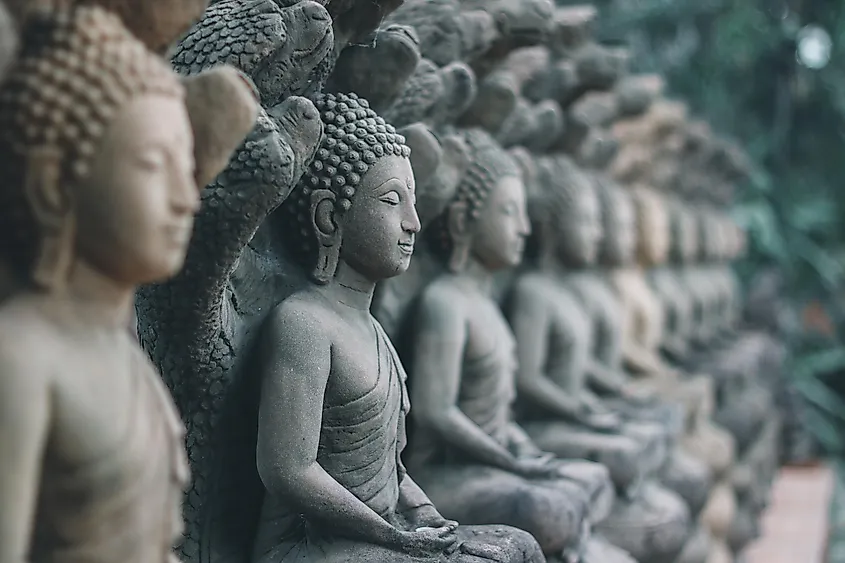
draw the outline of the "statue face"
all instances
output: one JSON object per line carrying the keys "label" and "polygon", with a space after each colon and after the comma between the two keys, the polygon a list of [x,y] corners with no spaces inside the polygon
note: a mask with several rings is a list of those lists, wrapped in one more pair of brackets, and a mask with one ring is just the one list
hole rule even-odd
{"label": "statue face", "polygon": [[597,261],[603,236],[600,202],[596,193],[592,190],[585,190],[576,197],[566,221],[568,224],[557,225],[558,235],[558,250],[561,259],[564,263],[582,267],[593,264]]}
{"label": "statue face", "polygon": [[73,193],[77,224],[77,256],[107,276],[120,282],[135,285],[159,281],[176,273],[182,266],[192,231],[193,217],[199,206],[199,194],[194,179],[193,139],[189,119],[183,102],[179,99],[154,95],[138,97],[123,108],[103,136],[99,150],[93,158],[89,174]]}
{"label": "statue face", "polygon": [[681,246],[682,256],[685,261],[689,261],[694,259],[698,253],[699,241],[698,243],[699,235],[697,226],[693,216],[686,214],[682,219],[680,235],[682,236]]}
{"label": "statue face", "polygon": [[480,214],[471,227],[471,251],[474,257],[489,270],[493,271],[515,267],[521,262],[526,238],[530,233],[530,225],[527,213],[525,188],[521,179],[509,176],[500,179],[490,194]]}
{"label": "statue face", "polygon": [[409,268],[416,236],[420,229],[420,222],[415,209],[415,181],[409,159],[396,156],[379,158],[363,177],[355,193],[352,205],[342,218],[343,231],[340,257],[357,271],[372,281],[379,281],[402,274]]}
{"label": "statue face", "polygon": [[658,205],[654,205],[649,209],[648,220],[648,225],[642,230],[647,260],[652,264],[662,264],[667,260],[670,247],[670,241],[669,236],[670,228],[668,215],[663,207]]}
{"label": "statue face", "polygon": [[614,227],[609,229],[606,235],[608,238],[607,243],[609,248],[613,249],[612,255],[619,264],[628,264],[634,260],[636,249],[636,213],[632,201],[627,197],[619,197],[613,219],[615,223]]}

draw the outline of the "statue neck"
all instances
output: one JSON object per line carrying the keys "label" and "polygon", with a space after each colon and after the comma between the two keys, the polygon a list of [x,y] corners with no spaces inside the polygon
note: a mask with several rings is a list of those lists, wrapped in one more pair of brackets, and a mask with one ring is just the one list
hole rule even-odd
{"label": "statue neck", "polygon": [[125,331],[131,319],[136,286],[118,282],[96,270],[83,261],[77,261],[72,268],[65,288],[48,295],[49,307],[61,320],[75,326],[95,327]]}
{"label": "statue neck", "polygon": [[457,276],[466,286],[478,292],[488,296],[492,295],[493,285],[493,274],[474,257],[470,257],[464,269]]}
{"label": "statue neck", "polygon": [[538,262],[539,270],[548,275],[555,277],[562,277],[572,273],[577,268],[571,268],[560,259],[553,251],[549,252],[544,252],[540,257]]}
{"label": "statue neck", "polygon": [[353,309],[369,313],[375,289],[376,283],[368,279],[348,265],[344,260],[340,260],[334,277],[328,285],[322,287],[323,291],[332,299]]}

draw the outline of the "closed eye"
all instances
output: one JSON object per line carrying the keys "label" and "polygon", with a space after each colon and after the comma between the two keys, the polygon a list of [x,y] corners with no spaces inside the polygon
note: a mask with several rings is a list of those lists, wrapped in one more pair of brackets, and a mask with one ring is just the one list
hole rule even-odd
{"label": "closed eye", "polygon": [[400,204],[400,198],[399,194],[395,191],[391,191],[386,193],[379,197],[379,200],[390,205],[394,206]]}

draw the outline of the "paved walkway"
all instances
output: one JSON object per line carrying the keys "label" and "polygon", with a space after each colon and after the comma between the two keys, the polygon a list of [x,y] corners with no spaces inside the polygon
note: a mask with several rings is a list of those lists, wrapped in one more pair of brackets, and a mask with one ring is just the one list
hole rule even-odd
{"label": "paved walkway", "polygon": [[761,539],[751,546],[747,553],[747,563],[825,563],[824,556],[827,535],[829,506],[833,490],[833,472],[825,466],[805,468],[785,468],[775,483],[771,505],[763,518]]}

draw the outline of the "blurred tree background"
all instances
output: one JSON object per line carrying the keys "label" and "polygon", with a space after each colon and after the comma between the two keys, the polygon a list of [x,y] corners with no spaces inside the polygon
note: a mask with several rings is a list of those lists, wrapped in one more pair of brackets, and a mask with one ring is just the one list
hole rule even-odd
{"label": "blurred tree background", "polygon": [[[666,78],[670,94],[687,102],[692,113],[705,118],[717,132],[737,140],[747,151],[757,167],[750,183],[739,188],[734,214],[748,229],[751,252],[747,263],[738,266],[745,283],[751,283],[751,273],[774,268],[785,278],[784,294],[796,319],[789,335],[792,353],[788,372],[792,386],[805,401],[804,421],[826,453],[841,461],[845,456],[845,369],[845,346],[842,339],[845,323],[845,193],[840,187],[845,181],[845,2],[834,0],[596,0],[599,15],[597,34],[604,41],[625,44],[631,51],[631,65],[634,72],[658,72]],[[845,560],[845,534],[835,530],[845,525],[845,507],[834,508],[830,561]],[[837,495],[845,506],[845,487],[840,487]],[[839,483],[845,483],[845,472],[839,471]]]}

